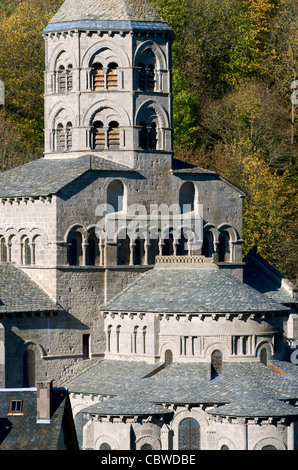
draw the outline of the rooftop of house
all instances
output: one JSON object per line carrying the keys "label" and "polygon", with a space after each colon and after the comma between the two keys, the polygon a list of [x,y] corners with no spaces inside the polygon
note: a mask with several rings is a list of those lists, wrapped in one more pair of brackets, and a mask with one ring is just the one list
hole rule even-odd
{"label": "rooftop of house", "polygon": [[0,264],[0,313],[6,313],[45,312],[56,312],[63,309],[55,303],[45,291],[24,272],[20,269],[10,264]]}
{"label": "rooftop of house", "polygon": [[[242,362],[232,363],[224,362],[222,366],[222,375],[215,379],[211,379],[210,363],[173,363],[153,373],[159,366],[142,362],[136,362],[109,360],[102,360],[65,384],[70,393],[83,393],[109,397],[82,410],[85,413],[103,416],[158,414],[169,414],[172,405],[208,405],[208,413],[227,416],[270,417],[297,415],[297,408],[288,402],[298,400],[298,368],[293,364],[280,361],[272,361],[275,371],[260,362]],[[287,374],[286,376],[276,370]]]}
{"label": "rooftop of house", "polygon": [[[71,412],[66,389],[62,388],[56,388],[51,390],[51,411],[50,422],[44,424],[37,421],[37,392],[36,388],[26,389],[0,389],[0,450],[57,450],[61,448],[61,431],[63,430],[67,439],[66,446],[71,449],[76,449],[76,439],[74,431],[69,428],[64,427],[69,420],[64,421],[65,413],[71,417]],[[10,413],[10,404],[11,400],[17,400],[22,402],[22,408],[20,413]],[[62,447],[65,447],[63,442]]]}

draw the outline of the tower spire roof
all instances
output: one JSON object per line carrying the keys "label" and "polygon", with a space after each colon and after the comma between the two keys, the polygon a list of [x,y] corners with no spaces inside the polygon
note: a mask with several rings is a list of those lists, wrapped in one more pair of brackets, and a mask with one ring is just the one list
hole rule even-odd
{"label": "tower spire roof", "polygon": [[58,11],[50,21],[50,24],[75,22],[88,20],[99,21],[116,21],[145,22],[154,22],[165,23],[164,21],[151,4],[149,0],[65,0],[65,1]]}

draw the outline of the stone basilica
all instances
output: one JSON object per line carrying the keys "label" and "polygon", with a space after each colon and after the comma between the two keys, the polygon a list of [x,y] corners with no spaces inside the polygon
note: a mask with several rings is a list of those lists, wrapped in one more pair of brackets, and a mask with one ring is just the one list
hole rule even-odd
{"label": "stone basilica", "polygon": [[[173,156],[172,141],[171,47],[174,38],[172,31],[147,0],[66,0],[43,32],[46,56],[45,79],[45,150],[43,158],[0,174],[0,385],[3,389],[34,388],[38,380],[50,381],[68,391],[81,450],[149,450],[225,449],[250,450],[267,449],[290,450],[298,448],[298,369],[294,346],[298,333],[295,288],[253,250],[242,259],[242,203],[245,195],[218,174],[183,163]],[[131,212],[132,206],[137,212],[155,207],[176,207],[189,216],[187,230],[170,211],[167,225],[157,211],[153,221]],[[114,229],[109,236],[105,225],[99,231],[103,206],[111,218]],[[198,240],[193,226],[199,215],[202,223],[202,233]]]}

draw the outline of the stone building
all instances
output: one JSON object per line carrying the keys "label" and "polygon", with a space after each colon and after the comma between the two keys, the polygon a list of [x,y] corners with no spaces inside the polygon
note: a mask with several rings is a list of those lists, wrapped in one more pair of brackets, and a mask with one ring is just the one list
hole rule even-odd
{"label": "stone building", "polygon": [[0,288],[0,378],[3,387],[32,387],[40,378],[53,380],[56,386],[65,386],[69,391],[80,447],[84,449],[220,449],[297,448],[297,414],[298,386],[296,365],[290,361],[297,336],[296,298],[293,286],[253,251],[242,260],[242,192],[217,174],[182,162],[173,156],[172,137],[171,45],[175,35],[147,0],[66,0],[43,32],[46,52],[45,87],[45,152],[43,158],[0,174]]}

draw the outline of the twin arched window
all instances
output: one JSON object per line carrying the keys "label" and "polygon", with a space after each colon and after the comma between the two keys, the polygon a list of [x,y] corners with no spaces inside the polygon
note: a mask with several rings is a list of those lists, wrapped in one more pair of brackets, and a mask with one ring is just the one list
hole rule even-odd
{"label": "twin arched window", "polygon": [[146,123],[147,122],[142,121],[140,124],[139,135],[139,147],[144,150],[156,150],[157,146],[157,126],[156,122],[152,122],[148,127]]}
{"label": "twin arched window", "polygon": [[73,88],[73,77],[72,64],[69,64],[65,69],[64,65],[60,65],[58,71],[58,92],[61,93],[67,92],[72,90]]}
{"label": "twin arched window", "polygon": [[64,151],[71,150],[72,146],[72,123],[68,122],[64,128],[63,123],[59,123],[57,126],[56,139],[56,143],[57,151]]}
{"label": "twin arched window", "polygon": [[115,121],[111,121],[108,126],[108,128],[104,128],[103,122],[96,120],[93,124],[93,139],[92,148],[96,150],[101,150],[109,148],[110,149],[115,149],[119,148],[120,142],[120,134],[119,123]]}
{"label": "twin arched window", "polygon": [[112,61],[108,66],[106,71],[101,63],[95,62],[92,66],[93,88],[94,91],[102,91],[106,90],[111,91],[118,89],[118,64]]}
{"label": "twin arched window", "polygon": [[138,80],[138,86],[139,90],[143,91],[148,92],[154,91],[155,87],[155,72],[156,60],[155,55],[151,49],[146,49],[143,53],[140,60],[138,64],[138,73],[139,71]]}

